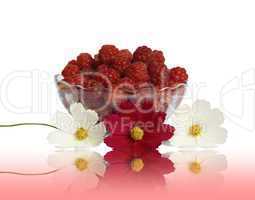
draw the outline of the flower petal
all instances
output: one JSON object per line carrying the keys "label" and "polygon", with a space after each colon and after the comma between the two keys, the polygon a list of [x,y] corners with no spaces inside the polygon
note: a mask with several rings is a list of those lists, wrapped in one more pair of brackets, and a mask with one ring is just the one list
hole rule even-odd
{"label": "flower petal", "polygon": [[90,127],[95,125],[98,121],[99,119],[98,115],[95,111],[91,110],[87,110],[86,113],[86,120],[84,124],[83,125],[84,128],[90,128]]}
{"label": "flower petal", "polygon": [[196,152],[188,151],[183,151],[181,152],[177,152],[173,153],[169,156],[171,161],[173,161],[175,165],[186,165],[186,164],[196,160],[197,158]]}
{"label": "flower petal", "polygon": [[116,135],[112,136],[111,135],[107,137],[104,140],[104,141],[106,145],[115,149],[118,149],[123,150],[123,149],[131,147],[133,143],[133,141],[127,136]]}
{"label": "flower petal", "polygon": [[204,115],[208,114],[210,112],[211,106],[209,102],[204,100],[198,100],[194,102],[192,106],[192,112],[194,113],[198,113],[196,114],[200,113]]}
{"label": "flower petal", "polygon": [[73,103],[75,104],[71,104],[70,107],[70,112],[74,120],[75,121],[81,124],[82,122],[83,124],[85,119],[86,121],[86,111],[84,107],[81,103]]}
{"label": "flower petal", "polygon": [[77,125],[77,123],[73,121],[72,117],[69,115],[65,113],[59,112],[57,112],[54,117],[53,122],[54,125],[58,128],[66,133],[68,133],[72,134],[76,131]]}
{"label": "flower petal", "polygon": [[227,167],[227,161],[225,156],[223,155],[214,155],[213,157],[209,157],[208,159],[203,162],[203,168],[211,173],[212,172],[224,171]]}
{"label": "flower petal", "polygon": [[89,171],[87,171],[80,174],[82,175],[75,180],[74,180],[72,185],[73,191],[79,192],[80,193],[84,192],[84,189],[91,189],[96,188],[97,184],[98,186],[99,179],[95,174]]}
{"label": "flower petal", "polygon": [[72,185],[73,181],[77,179],[80,175],[79,171],[73,166],[68,166],[58,171],[54,174],[53,179],[58,188],[63,188],[65,190],[70,188]]}
{"label": "flower petal", "polygon": [[208,116],[208,125],[215,126],[219,126],[223,124],[224,122],[224,117],[222,112],[218,109],[214,109],[212,110],[211,110]]}
{"label": "flower petal", "polygon": [[100,138],[104,137],[105,133],[106,133],[106,129],[105,128],[104,123],[101,122],[97,124],[96,125],[89,129],[89,134],[91,137]]}
{"label": "flower petal", "polygon": [[154,171],[154,172],[164,175],[162,174],[167,174],[172,172],[174,171],[173,162],[170,160],[166,158],[162,157],[160,153],[156,151],[153,151],[146,153],[143,158],[144,162],[145,165],[149,165],[150,170]]}
{"label": "flower petal", "polygon": [[204,151],[199,151],[195,152],[194,150],[194,152],[196,160],[200,161],[198,162],[203,162],[217,155],[215,151],[209,150],[202,150]]}
{"label": "flower petal", "polygon": [[74,136],[74,135],[69,134],[62,132],[57,131],[50,133],[47,138],[49,143],[61,147],[76,147],[87,146],[87,144],[83,142],[78,141]]}
{"label": "flower petal", "polygon": [[127,135],[129,134],[129,130],[133,127],[133,123],[130,119],[126,117],[121,118],[121,116],[117,114],[113,114],[108,116],[104,119],[104,123],[107,129],[111,134],[116,135]]}
{"label": "flower petal", "polygon": [[175,135],[170,139],[170,143],[172,146],[185,147],[193,147],[197,146],[197,143],[196,138],[191,137],[186,135]]}
{"label": "flower petal", "polygon": [[172,117],[173,122],[176,123],[184,122],[188,120],[189,118],[190,120],[191,111],[191,107],[189,105],[185,104],[180,106],[179,105],[178,109],[177,109]]}
{"label": "flower petal", "polygon": [[106,132],[104,124],[102,122],[100,123],[99,123],[91,128],[88,133],[89,133],[88,141],[92,146],[96,146],[102,143]]}
{"label": "flower petal", "polygon": [[107,162],[111,165],[117,164],[118,163],[122,163],[124,164],[130,161],[132,158],[131,154],[127,153],[123,151],[111,151],[107,153],[106,154],[104,157]]}
{"label": "flower petal", "polygon": [[106,167],[105,163],[103,159],[99,161],[100,160],[92,160],[94,159],[90,160],[89,165],[89,170],[94,173],[100,176],[104,176],[105,170],[106,172]]}
{"label": "flower petal", "polygon": [[[145,133],[142,141],[139,141],[135,143],[137,144],[142,143],[147,147],[151,149],[155,149],[160,146],[163,140],[164,140],[164,136],[163,136],[160,134],[149,133]],[[167,134],[169,139],[172,136],[168,134]]]}
{"label": "flower petal", "polygon": [[225,156],[223,155],[216,155],[216,156],[207,160],[203,163],[203,166],[206,170],[211,172],[212,171],[216,172],[221,171],[223,171],[227,169],[227,160]]}
{"label": "flower petal", "polygon": [[227,133],[226,129],[219,127],[210,127],[205,134],[205,135],[201,137],[198,141],[199,146],[204,147],[210,147],[225,143],[227,137]]}
{"label": "flower petal", "polygon": [[48,160],[48,165],[55,168],[62,168],[68,166],[73,165],[76,158],[76,154],[74,152],[64,151],[63,152],[59,152],[49,155]]}

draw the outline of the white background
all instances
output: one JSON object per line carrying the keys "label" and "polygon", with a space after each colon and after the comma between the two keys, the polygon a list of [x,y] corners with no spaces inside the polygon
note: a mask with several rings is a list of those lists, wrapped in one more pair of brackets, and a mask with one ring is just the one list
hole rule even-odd
{"label": "white background", "polygon": [[[1,124],[16,122],[47,122],[57,110],[65,111],[58,98],[55,88],[53,78],[55,74],[59,73],[69,59],[73,59],[79,52],[87,52],[96,53],[102,44],[112,43],[121,48],[128,48],[133,50],[140,45],[147,45],[164,51],[168,66],[183,65],[189,69],[191,92],[186,95],[186,101],[189,103],[198,98],[210,101],[212,106],[219,108],[227,115],[225,126],[228,130],[229,137],[227,143],[219,148],[227,153],[231,151],[240,152],[248,150],[254,150],[255,98],[255,28],[254,24],[255,14],[255,5],[253,0],[233,0],[229,1],[217,0],[212,1],[204,0],[174,0],[140,1],[134,0],[124,1],[74,0],[70,1],[62,0],[46,0],[42,1],[32,0],[0,0],[0,120]],[[37,127],[33,128],[25,127],[24,128],[0,129],[0,146],[2,157],[8,152],[19,153],[28,151],[32,156],[39,152],[43,153],[51,147],[47,144],[46,138],[50,129]],[[20,158],[29,155],[25,152]]]}

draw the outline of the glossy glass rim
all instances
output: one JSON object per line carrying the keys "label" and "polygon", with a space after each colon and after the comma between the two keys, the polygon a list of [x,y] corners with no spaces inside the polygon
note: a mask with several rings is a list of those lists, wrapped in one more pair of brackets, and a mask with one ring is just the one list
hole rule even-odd
{"label": "glossy glass rim", "polygon": [[[89,89],[82,87],[84,86],[78,85],[74,85],[69,83],[65,81],[64,80],[63,76],[60,74],[58,74],[54,76],[55,82],[58,86],[58,83],[62,83],[70,88],[74,88],[73,87],[81,89],[86,91],[87,90]],[[162,92],[168,90],[174,91],[175,90],[182,87],[187,87],[188,83],[180,83],[173,87],[165,87],[160,89],[159,91]],[[146,87],[143,88],[146,89]],[[142,87],[141,90],[143,89]],[[106,87],[105,89],[107,89]]]}

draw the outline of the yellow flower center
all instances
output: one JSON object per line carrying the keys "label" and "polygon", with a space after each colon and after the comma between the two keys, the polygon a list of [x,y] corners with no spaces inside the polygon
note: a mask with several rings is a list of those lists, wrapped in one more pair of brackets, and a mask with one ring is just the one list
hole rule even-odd
{"label": "yellow flower center", "polygon": [[131,163],[131,169],[135,172],[139,172],[144,168],[144,164],[143,160],[139,158],[136,158],[132,160]]}
{"label": "yellow flower center", "polygon": [[83,128],[80,128],[78,129],[77,130],[75,133],[75,136],[77,140],[81,141],[86,139],[88,136],[88,131],[87,130]]}
{"label": "yellow flower center", "polygon": [[80,171],[82,171],[86,170],[88,166],[88,163],[85,159],[79,158],[77,160],[76,158],[75,164],[76,168]]}
{"label": "yellow flower center", "polygon": [[202,169],[201,170],[201,166],[199,162],[195,161],[195,162],[190,163],[189,168],[191,172],[195,174],[199,174],[200,173]]}
{"label": "yellow flower center", "polygon": [[202,131],[202,127],[200,125],[196,124],[192,125],[189,129],[189,134],[194,137],[202,136],[201,135]]}
{"label": "yellow flower center", "polygon": [[137,127],[132,128],[131,132],[130,135],[131,133],[131,138],[136,141],[141,140],[142,140],[144,135],[144,131],[140,128],[136,126]]}

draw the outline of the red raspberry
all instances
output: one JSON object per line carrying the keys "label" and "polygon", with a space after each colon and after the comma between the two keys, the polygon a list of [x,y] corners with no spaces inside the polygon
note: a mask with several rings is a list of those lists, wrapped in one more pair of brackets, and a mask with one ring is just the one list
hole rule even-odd
{"label": "red raspberry", "polygon": [[71,77],[67,77],[63,80],[65,81],[72,85],[76,85],[83,86],[84,84],[87,80],[85,76],[78,74],[76,75]]}
{"label": "red raspberry", "polygon": [[168,87],[173,85],[169,84],[171,83],[169,77],[169,70],[166,68],[162,73],[161,71],[161,75],[160,82],[155,86],[159,86],[159,88],[163,88]]}
{"label": "red raspberry", "polygon": [[150,48],[146,46],[140,46],[142,47],[138,47],[135,51],[133,56],[134,58],[132,59],[136,62],[139,61],[143,62],[147,62],[148,59],[152,52],[151,48]]}
{"label": "red raspberry", "polygon": [[62,80],[70,84],[71,85],[75,85],[75,81],[70,77],[67,77]]}
{"label": "red raspberry", "polygon": [[105,74],[107,74],[109,69],[109,66],[105,64],[102,64],[97,67],[98,75],[97,75],[93,78],[100,82],[104,84],[106,87],[108,83],[109,84],[106,80],[107,80],[111,81],[106,76]]}
{"label": "red raspberry", "polygon": [[169,70],[169,79],[171,80],[169,80],[171,84],[173,84],[186,83],[188,79],[188,75],[185,69],[181,67],[176,67]]}
{"label": "red raspberry", "polygon": [[125,78],[120,79],[119,84],[128,84],[133,85],[134,83],[135,82],[131,79],[127,77],[123,77]]}
{"label": "red raspberry", "polygon": [[165,85],[167,81],[166,78],[168,78],[167,68],[164,64],[152,63],[154,64],[150,64],[148,68],[149,73],[151,77],[151,79],[153,83],[153,84],[158,85]]}
{"label": "red raspberry", "polygon": [[136,62],[129,65],[129,66],[126,70],[126,76],[133,80],[134,82],[139,83],[144,83],[149,81],[150,79],[147,69],[147,65],[145,63],[141,62]]}
{"label": "red raspberry", "polygon": [[147,63],[149,75],[152,76],[156,73],[160,71],[161,69],[166,67],[163,63],[153,62],[152,62],[148,64]]}
{"label": "red raspberry", "polygon": [[114,84],[118,82],[120,78],[120,75],[116,70],[109,68],[108,71],[107,71],[103,74],[106,75],[109,79],[111,82],[112,83]]}
{"label": "red raspberry", "polygon": [[76,75],[80,73],[80,69],[79,66],[72,64],[68,64],[64,69],[62,72],[62,75],[65,77],[72,76]]}
{"label": "red raspberry", "polygon": [[77,65],[78,65],[78,64],[76,60],[72,60],[68,62],[68,64]]}
{"label": "red raspberry", "polygon": [[148,57],[148,61],[149,63],[154,62],[161,63],[161,64],[165,62],[165,58],[162,51],[154,50],[151,54],[149,58]]}
{"label": "red raspberry", "polygon": [[105,94],[104,93],[104,87],[102,83],[92,78],[88,78],[86,82],[84,82],[83,88],[84,86],[85,90],[82,90],[81,94],[81,98],[82,100],[89,109],[94,109],[98,107],[103,106],[102,103],[103,105],[104,101],[102,101]]}
{"label": "red raspberry", "polygon": [[112,63],[114,58],[118,53],[119,52],[118,48],[117,48],[113,45],[103,45],[99,51],[99,57],[101,61],[105,64],[110,64]]}
{"label": "red raspberry", "polygon": [[119,89],[121,89],[127,92],[134,92],[135,88],[135,84],[133,80],[127,77],[123,77],[125,78],[122,78],[119,82],[116,87]]}
{"label": "red raspberry", "polygon": [[94,61],[91,55],[87,53],[81,53],[77,58],[77,62],[79,66],[82,71],[87,71],[91,70],[92,66],[94,62]]}
{"label": "red raspberry", "polygon": [[112,67],[121,73],[123,73],[130,63],[131,63],[132,59],[132,54],[129,50],[125,49],[120,51],[119,52],[114,58]]}
{"label": "red raspberry", "polygon": [[95,67],[96,67],[102,64],[102,63],[98,54],[97,53],[94,57],[94,63]]}
{"label": "red raspberry", "polygon": [[88,80],[84,81],[83,86],[84,88],[89,89],[96,89],[103,86],[102,85],[102,84],[96,80],[91,78],[92,79],[86,79]]}
{"label": "red raspberry", "polygon": [[112,84],[114,84],[118,82],[120,78],[120,74],[114,69],[107,67],[107,65],[100,65],[99,68],[99,72],[102,73],[103,77],[104,75],[105,77],[101,79],[105,82],[106,77]]}
{"label": "red raspberry", "polygon": [[98,66],[97,69],[99,73],[103,73],[103,72],[108,70],[109,66],[108,68],[108,65],[104,64],[102,64]]}

